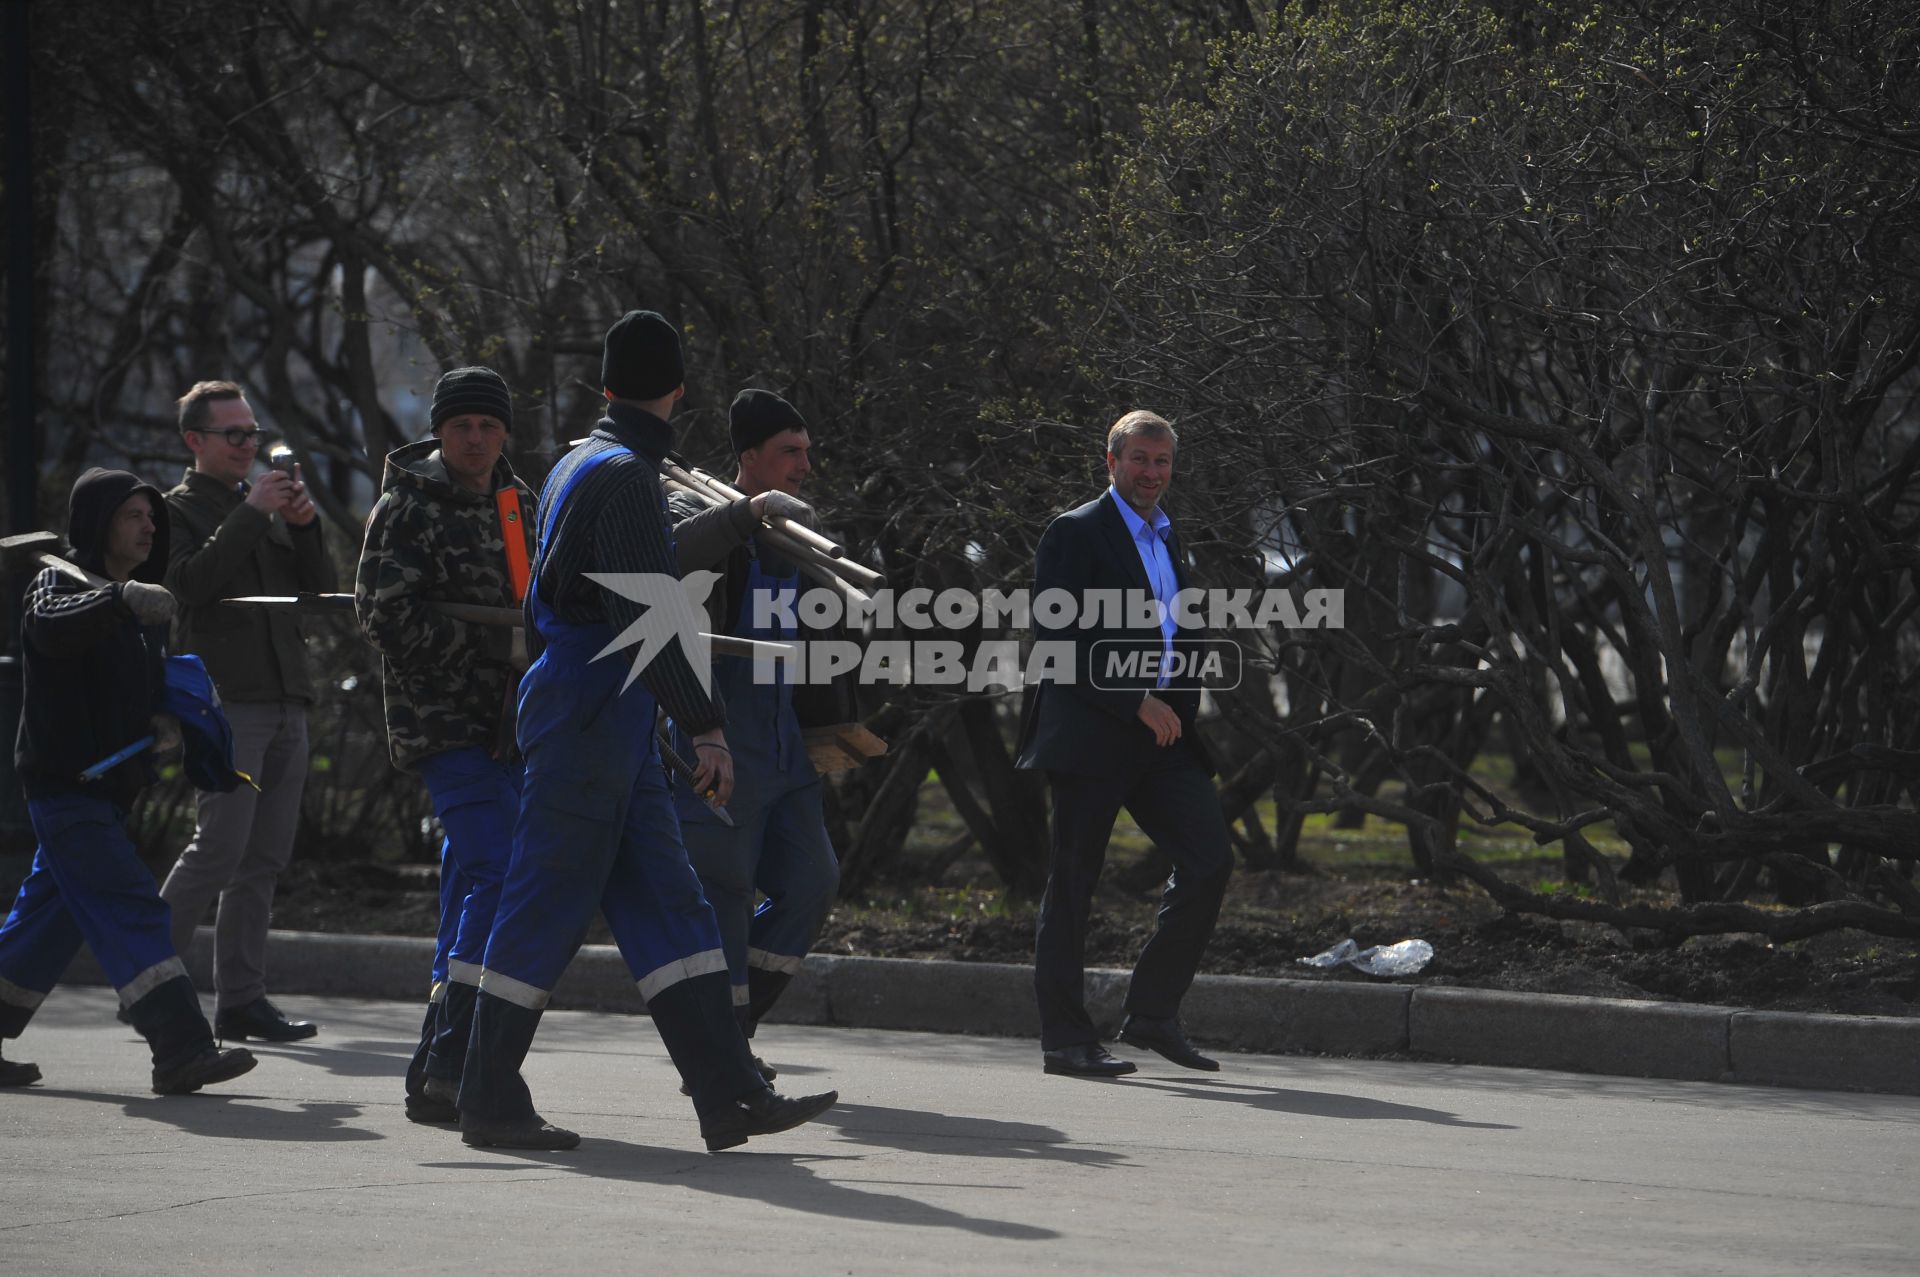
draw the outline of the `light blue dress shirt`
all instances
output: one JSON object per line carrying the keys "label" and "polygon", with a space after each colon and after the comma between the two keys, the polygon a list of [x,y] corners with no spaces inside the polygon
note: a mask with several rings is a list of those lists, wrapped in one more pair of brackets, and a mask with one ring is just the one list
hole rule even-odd
{"label": "light blue dress shirt", "polygon": [[1163,658],[1156,688],[1164,688],[1169,682],[1173,643],[1178,628],[1173,604],[1179,587],[1167,543],[1171,530],[1170,519],[1156,504],[1151,523],[1141,517],[1110,484],[1109,493],[1120,513],[1139,556],[1156,599],[1161,605],[1161,627],[1163,635]]}

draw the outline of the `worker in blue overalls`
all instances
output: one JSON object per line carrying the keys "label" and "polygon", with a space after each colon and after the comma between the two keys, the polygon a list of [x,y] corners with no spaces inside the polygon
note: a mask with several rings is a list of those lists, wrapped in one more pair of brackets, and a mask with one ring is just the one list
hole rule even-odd
{"label": "worker in blue overalls", "polygon": [[679,333],[659,314],[634,310],[613,325],[604,342],[602,381],[610,408],[590,437],[556,466],[541,493],[538,545],[526,607],[531,665],[521,684],[518,731],[526,769],[512,855],[479,981],[472,1035],[457,1100],[463,1140],[473,1146],[572,1148],[580,1137],[540,1119],[520,1072],[546,1002],[598,909],[603,913],[695,1106],[706,1147],[713,1151],[810,1120],[833,1106],[837,1093],[789,1098],[776,1095],[758,1073],[734,1015],[717,925],[684,850],[655,735],[660,707],[688,729],[696,759],[693,785],[723,804],[730,795],[733,773],[721,710],[688,662],[680,634],[699,632],[694,610],[679,589],[658,469],[673,439],[667,418],[684,391]]}
{"label": "worker in blue overalls", "polygon": [[[155,775],[151,748],[126,749],[178,731],[177,722],[160,719],[167,627],[177,609],[174,597],[157,582],[167,563],[168,514],[159,490],[129,473],[95,468],[82,474],[70,494],[68,535],[72,562],[93,575],[94,584],[48,566],[28,585],[22,629],[24,705],[15,755],[39,849],[0,932],[0,1040],[17,1039],[84,942],[118,992],[125,1019],[148,1041],[152,1057],[152,1089],[159,1094],[182,1094],[245,1074],[256,1062],[245,1048],[218,1049],[188,974],[170,939],[170,910],[124,828],[133,799]],[[0,1085],[28,1085],[41,1077],[35,1064],[0,1059]]]}
{"label": "worker in blue overalls", "polygon": [[[735,780],[729,825],[688,789],[677,791],[677,804],[688,855],[717,914],[737,1013],[748,1037],[802,965],[837,894],[840,868],[824,824],[821,781],[808,757],[795,697],[784,663],[760,663],[742,656],[720,656],[714,662],[715,689],[726,709]],[[715,630],[746,638],[790,642],[797,637],[798,568],[762,546],[752,531],[760,517],[781,516],[812,525],[814,512],[797,494],[810,471],[811,436],[803,416],[783,397],[751,388],[736,396],[729,413],[730,442],[738,462],[733,487],[746,498],[714,510],[689,493],[677,492],[669,499],[680,571],[717,570],[723,575],[708,598],[708,616]],[[774,1071],[755,1056],[764,1076]]]}

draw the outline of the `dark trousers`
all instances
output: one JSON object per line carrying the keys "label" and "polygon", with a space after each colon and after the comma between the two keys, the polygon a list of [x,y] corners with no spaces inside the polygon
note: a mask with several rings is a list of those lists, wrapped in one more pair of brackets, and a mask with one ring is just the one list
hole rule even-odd
{"label": "dark trousers", "polygon": [[1170,856],[1175,868],[1162,897],[1155,929],[1137,960],[1124,1005],[1127,1013],[1152,1018],[1172,1018],[1189,986],[1213,930],[1232,865],[1228,833],[1213,783],[1185,741],[1154,751],[1138,768],[1119,775],[1091,776],[1048,771],[1053,810],[1049,878],[1040,911],[1036,941],[1035,982],[1045,1051],[1098,1041],[1100,1037],[1084,1003],[1084,951],[1092,899],[1117,815],[1124,807],[1151,841]]}

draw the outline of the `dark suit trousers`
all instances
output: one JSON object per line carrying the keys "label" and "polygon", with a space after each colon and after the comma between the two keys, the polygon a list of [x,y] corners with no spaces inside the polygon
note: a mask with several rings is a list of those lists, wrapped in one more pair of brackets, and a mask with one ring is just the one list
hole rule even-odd
{"label": "dark suit trousers", "polygon": [[1163,894],[1155,930],[1138,958],[1125,1002],[1126,1013],[1161,1019],[1175,1015],[1214,928],[1232,863],[1227,827],[1211,780],[1184,739],[1165,749],[1155,747],[1147,763],[1131,774],[1098,777],[1048,771],[1053,808],[1049,880],[1041,906],[1036,943],[1035,977],[1044,1051],[1097,1041],[1101,1037],[1086,1009],[1084,999],[1084,952],[1092,899],[1117,814],[1124,807],[1147,836],[1172,859],[1175,869]]}

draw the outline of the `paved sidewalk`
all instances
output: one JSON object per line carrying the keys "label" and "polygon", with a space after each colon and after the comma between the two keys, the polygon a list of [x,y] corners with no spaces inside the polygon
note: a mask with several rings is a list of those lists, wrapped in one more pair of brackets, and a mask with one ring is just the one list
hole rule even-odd
{"label": "paved sidewalk", "polygon": [[264,1049],[252,1075],[194,1097],[147,1095],[144,1047],[114,1020],[106,989],[62,988],[10,1054],[38,1061],[48,1076],[40,1087],[0,1092],[0,1265],[10,1272],[289,1272],[1022,1273],[1051,1269],[1107,1273],[1411,1274],[1912,1273],[1920,1239],[1911,1186],[1920,1167],[1920,1099],[1418,1063],[1228,1055],[1220,1075],[1191,1074],[1149,1057],[1136,1077],[1106,1084],[1043,1076],[1032,1041],[800,1026],[764,1028],[758,1044],[794,1089],[837,1085],[843,1101],[823,1122],[713,1157],[700,1151],[695,1123],[651,1026],[641,1017],[554,1011],[546,1019],[528,1075],[545,1112],[588,1137],[574,1153],[521,1155],[466,1149],[450,1131],[405,1121],[399,1081],[419,1018],[414,1004],[303,997],[298,1006],[325,1025],[313,1042]]}
{"label": "paved sidewalk", "polygon": [[[1266,1052],[1426,1059],[1649,1077],[1920,1094],[1920,1018],[1775,1013],[1677,1003],[1502,992],[1420,984],[1201,976],[1182,1006],[1188,1032],[1202,1045]],[[775,1013],[787,1022],[1038,1038],[1030,966],[812,955]],[[424,1001],[433,942],[417,938],[275,931],[268,949],[275,995],[307,993]],[[553,995],[558,1007],[629,1012],[641,1006],[630,976],[613,946],[583,948]],[[1118,1025],[1127,972],[1094,969],[1088,973],[1088,1004],[1097,1024]],[[203,927],[187,960],[198,986],[209,989],[212,933]],[[100,980],[84,954],[69,979]]]}

